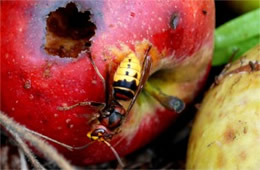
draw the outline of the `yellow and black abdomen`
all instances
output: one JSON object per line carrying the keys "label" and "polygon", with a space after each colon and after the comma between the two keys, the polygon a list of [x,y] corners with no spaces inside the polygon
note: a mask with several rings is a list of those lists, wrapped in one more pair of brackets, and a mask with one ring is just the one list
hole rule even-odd
{"label": "yellow and black abdomen", "polygon": [[141,71],[141,67],[140,63],[138,59],[135,55],[134,53],[131,53],[121,62],[115,73],[114,78],[113,86],[114,88],[114,97],[119,100],[129,100],[133,98],[136,90],[137,89],[139,84]]}

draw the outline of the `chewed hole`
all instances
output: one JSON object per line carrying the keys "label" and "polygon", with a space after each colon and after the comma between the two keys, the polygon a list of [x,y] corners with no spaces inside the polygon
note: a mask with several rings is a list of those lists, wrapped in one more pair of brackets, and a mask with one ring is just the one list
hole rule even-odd
{"label": "chewed hole", "polygon": [[52,55],[56,55],[62,58],[67,57],[76,58],[81,51],[88,50],[91,45],[91,41],[90,40],[93,35],[94,37],[96,26],[91,20],[91,15],[90,11],[79,12],[75,4],[73,3],[68,3],[65,8],[59,8],[55,11],[50,13],[46,21],[46,40],[45,49],[48,54]]}

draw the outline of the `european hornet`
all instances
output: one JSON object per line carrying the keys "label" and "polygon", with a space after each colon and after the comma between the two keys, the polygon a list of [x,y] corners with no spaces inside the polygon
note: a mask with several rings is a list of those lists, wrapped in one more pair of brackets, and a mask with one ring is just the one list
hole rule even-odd
{"label": "european hornet", "polygon": [[[114,148],[109,142],[115,134],[119,132],[120,125],[121,125],[129,113],[133,106],[138,96],[142,90],[149,76],[150,70],[152,63],[152,59],[149,53],[151,49],[151,46],[149,46],[145,53],[144,60],[142,65],[137,57],[134,52],[129,53],[121,62],[118,67],[111,82],[110,74],[107,70],[106,81],[99,71],[92,58],[90,54],[90,60],[97,74],[100,78],[105,88],[106,98],[106,103],[93,102],[89,101],[85,102],[80,102],[70,106],[64,106],[58,107],[58,110],[63,111],[69,110],[75,107],[80,106],[86,106],[99,107],[98,114],[93,120],[98,120],[99,123],[93,125],[92,130],[87,133],[87,137],[93,141],[81,147],[73,147],[60,142],[43,135],[39,134],[36,132],[31,132],[53,142],[63,146],[70,150],[83,149],[87,147],[91,144],[96,141],[100,142],[104,142],[112,151],[116,157],[119,163],[123,166],[123,163],[120,158],[118,154]],[[184,102],[176,97],[172,96],[168,96],[160,91],[155,98],[157,100],[165,107],[178,113],[180,113],[185,107]],[[127,110],[120,104],[120,100],[126,101],[130,101]]]}

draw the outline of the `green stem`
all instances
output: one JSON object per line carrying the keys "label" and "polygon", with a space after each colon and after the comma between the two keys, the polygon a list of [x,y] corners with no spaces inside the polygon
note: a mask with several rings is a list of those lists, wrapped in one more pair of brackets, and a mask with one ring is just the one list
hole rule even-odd
{"label": "green stem", "polygon": [[145,85],[144,89],[162,105],[166,108],[177,113],[179,113],[183,111],[185,107],[185,103],[180,99],[174,96],[170,96],[164,93],[158,88],[153,86],[147,81]]}

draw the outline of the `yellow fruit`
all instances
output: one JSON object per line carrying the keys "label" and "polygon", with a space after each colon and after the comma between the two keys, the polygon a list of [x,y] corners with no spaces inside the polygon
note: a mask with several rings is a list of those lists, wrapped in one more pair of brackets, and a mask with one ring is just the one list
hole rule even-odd
{"label": "yellow fruit", "polygon": [[234,169],[260,169],[260,44],[243,55],[241,59],[227,66],[220,75],[215,83],[210,89],[205,96],[195,120],[189,142],[186,169]]}

